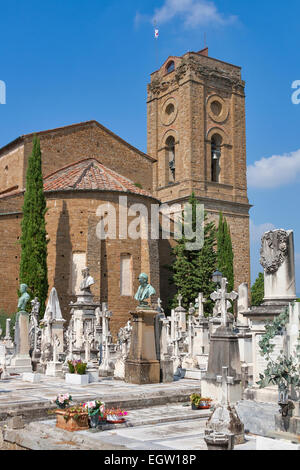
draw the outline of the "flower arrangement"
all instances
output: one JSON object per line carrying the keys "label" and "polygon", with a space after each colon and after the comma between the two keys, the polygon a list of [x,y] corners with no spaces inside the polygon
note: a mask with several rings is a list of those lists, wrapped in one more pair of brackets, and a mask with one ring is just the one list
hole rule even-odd
{"label": "flower arrangement", "polygon": [[88,413],[89,416],[93,416],[99,414],[99,417],[104,417],[105,409],[105,405],[99,400],[94,400],[96,401],[91,401],[83,404],[83,406]]}
{"label": "flower arrangement", "polygon": [[86,373],[87,363],[84,362],[80,360],[74,360],[70,361],[69,359],[68,363],[69,371],[72,374],[76,374],[83,375]]}
{"label": "flower arrangement", "polygon": [[203,397],[200,395],[195,393],[190,396],[190,399],[192,407],[197,408],[210,408],[211,406],[212,399],[211,398]]}
{"label": "flower arrangement", "polygon": [[57,396],[53,401],[60,409],[64,409],[69,405],[72,400],[72,396],[69,394],[61,394]]}
{"label": "flower arrangement", "polygon": [[110,422],[123,422],[125,421],[125,417],[129,414],[128,413],[126,410],[110,408],[112,409],[109,409],[105,410],[105,416],[107,421]]}

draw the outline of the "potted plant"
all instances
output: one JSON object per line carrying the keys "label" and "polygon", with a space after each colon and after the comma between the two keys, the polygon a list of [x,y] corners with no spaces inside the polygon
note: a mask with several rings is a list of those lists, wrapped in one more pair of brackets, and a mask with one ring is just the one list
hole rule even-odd
{"label": "potted plant", "polygon": [[56,423],[56,427],[66,430],[71,432],[76,431],[89,429],[88,417],[88,413],[84,407],[80,405],[70,407],[65,410],[56,410],[56,415],[57,419]]}
{"label": "potted plant", "polygon": [[60,394],[55,398],[54,402],[58,407],[60,409],[64,409],[69,405],[72,400],[72,396],[68,394]]}
{"label": "potted plant", "polygon": [[70,384],[83,385],[87,385],[89,381],[89,377],[86,373],[87,363],[86,363],[81,360],[74,360],[70,361],[70,360],[67,362],[69,370],[69,373],[66,373],[65,378],[66,382]]}
{"label": "potted plant", "polygon": [[211,398],[202,397],[201,395],[195,393],[190,396],[191,406],[193,410],[204,409],[210,409],[212,400]]}
{"label": "potted plant", "polygon": [[91,401],[86,403],[83,405],[85,409],[88,413],[89,419],[89,424],[91,428],[95,428],[98,426],[99,422],[100,419],[104,420],[105,407],[103,403],[99,400],[94,400],[96,401]]}
{"label": "potted plant", "polygon": [[126,418],[125,418],[128,414],[128,412],[124,410],[120,409],[116,409],[112,408],[113,409],[109,409],[105,410],[105,417],[107,421],[107,422],[117,424],[124,423],[126,420]]}

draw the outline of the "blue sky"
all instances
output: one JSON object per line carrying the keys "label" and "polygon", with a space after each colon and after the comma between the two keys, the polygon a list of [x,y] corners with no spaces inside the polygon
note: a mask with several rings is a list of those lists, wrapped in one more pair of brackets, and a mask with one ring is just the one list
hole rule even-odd
{"label": "blue sky", "polygon": [[[297,273],[297,291],[300,292],[300,225],[298,211],[300,172],[300,106],[292,103],[292,83],[300,78],[299,46],[300,42],[298,20],[300,13],[300,1],[274,2],[267,0],[146,0],[142,1],[126,0],[50,0],[14,0],[6,1],[0,0],[0,80],[6,81],[7,90],[6,105],[0,105],[0,146],[25,133],[52,128],[94,118],[140,149],[146,151],[146,87],[150,73],[157,68],[155,48],[157,44],[159,66],[170,55],[181,55],[189,50],[200,50],[203,46],[206,33],[210,56],[242,66],[243,76],[247,83],[247,149],[249,172],[249,199],[254,206],[251,211],[251,232],[252,280],[260,270],[259,259],[260,235],[268,228],[294,229]],[[160,36],[156,45],[152,24],[157,17]]]}

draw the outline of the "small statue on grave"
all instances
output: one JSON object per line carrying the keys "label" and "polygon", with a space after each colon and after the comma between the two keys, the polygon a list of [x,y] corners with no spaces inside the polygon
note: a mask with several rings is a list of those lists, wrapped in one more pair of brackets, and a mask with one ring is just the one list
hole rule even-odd
{"label": "small statue on grave", "polygon": [[148,299],[153,295],[157,294],[156,293],[155,289],[148,282],[148,275],[142,272],[139,276],[139,281],[140,285],[136,294],[134,298],[139,301],[139,307],[149,307],[149,304],[145,301]]}
{"label": "small statue on grave", "polygon": [[30,300],[30,296],[27,291],[28,287],[26,284],[21,284],[20,286],[20,290],[21,296],[19,297],[18,306],[18,311],[26,311],[26,307],[29,300]]}
{"label": "small statue on grave", "polygon": [[90,276],[89,268],[86,268],[82,270],[83,279],[81,282],[80,287],[81,291],[82,291],[88,294],[92,294],[91,293],[90,287],[95,284],[95,282],[92,276]]}

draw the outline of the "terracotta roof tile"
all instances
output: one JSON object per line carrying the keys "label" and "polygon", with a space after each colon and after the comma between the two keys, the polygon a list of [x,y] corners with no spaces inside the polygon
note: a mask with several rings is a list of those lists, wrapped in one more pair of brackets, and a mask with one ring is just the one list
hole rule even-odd
{"label": "terracotta roof tile", "polygon": [[48,175],[44,180],[44,191],[75,190],[98,190],[103,191],[107,190],[114,191],[127,192],[152,197],[151,193],[139,188],[130,180],[103,165],[97,160],[93,158],[88,158],[61,169],[52,174]]}

